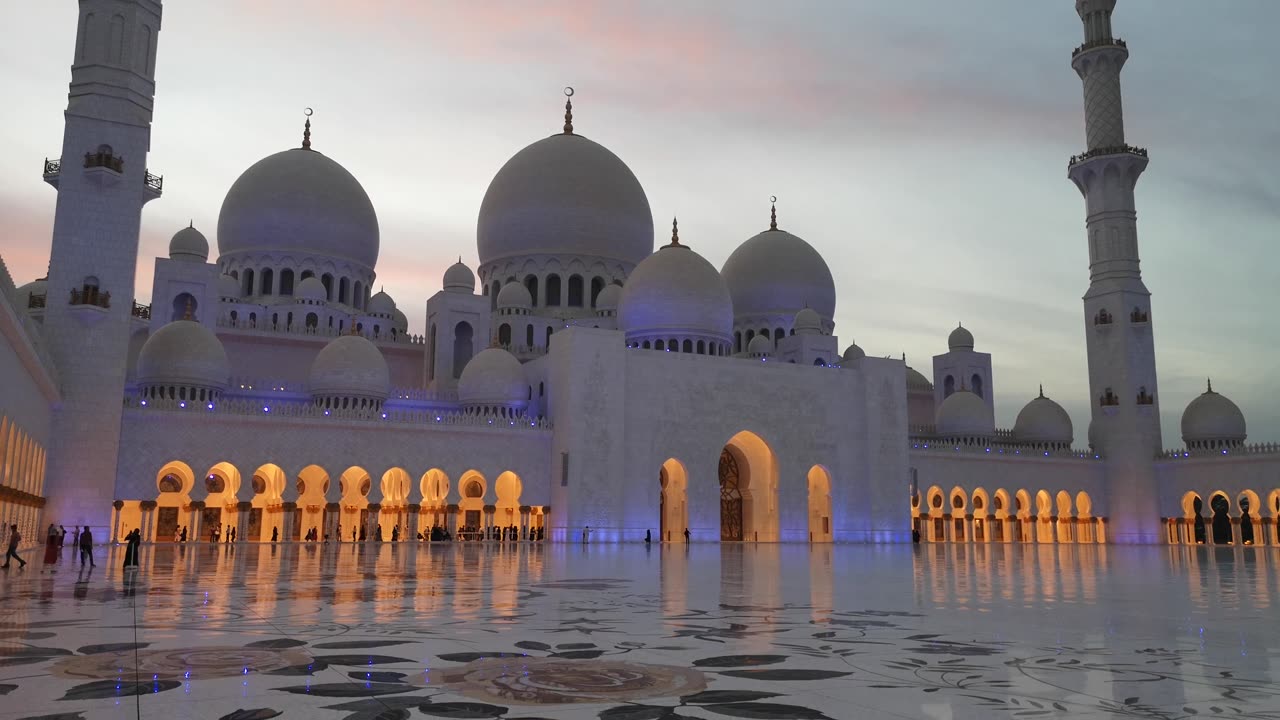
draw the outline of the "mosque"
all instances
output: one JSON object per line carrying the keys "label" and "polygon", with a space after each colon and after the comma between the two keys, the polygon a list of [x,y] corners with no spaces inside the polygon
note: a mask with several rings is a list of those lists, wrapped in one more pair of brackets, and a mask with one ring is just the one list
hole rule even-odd
{"label": "mosque", "polygon": [[36,539],[46,524],[91,525],[105,539],[139,528],[147,541],[202,540],[227,527],[244,543],[365,532],[412,538],[437,526],[463,538],[496,526],[552,541],[628,541],[735,542],[925,542],[1280,544],[1280,444],[1248,445],[1241,409],[1211,387],[1185,406],[1181,447],[1167,451],[1161,437],[1152,303],[1139,269],[1134,189],[1149,156],[1125,138],[1119,76],[1130,51],[1110,29],[1115,0],[1076,0],[1085,38],[1070,59],[1084,86],[1086,149],[1067,164],[1067,174],[1085,199],[1090,278],[1082,310],[1093,418],[1082,434],[1056,401],[1031,387],[1012,430],[994,427],[992,358],[966,327],[957,327],[924,371],[838,343],[833,322],[838,295],[815,229],[809,241],[789,231],[804,218],[765,217],[718,270],[698,253],[698,238],[656,225],[642,184],[617,154],[575,130],[570,98],[560,131],[532,142],[496,171],[478,212],[476,266],[457,262],[426,301],[425,327],[411,327],[397,300],[378,290],[379,223],[374,200],[306,128],[300,144],[252,163],[226,192],[216,227],[216,259],[203,228],[182,227],[154,266],[150,306],[134,301],[141,208],[163,194],[163,180],[147,168],[161,0],[81,0],[62,155],[44,162],[43,179],[58,193],[48,276],[18,287],[0,267],[0,518]]}

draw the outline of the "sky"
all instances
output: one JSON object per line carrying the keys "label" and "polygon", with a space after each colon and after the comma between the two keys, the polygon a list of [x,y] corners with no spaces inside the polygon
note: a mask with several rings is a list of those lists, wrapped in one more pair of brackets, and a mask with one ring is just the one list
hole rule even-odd
{"label": "sky", "polygon": [[[1070,412],[1082,447],[1090,414],[1081,297],[1088,285],[1083,200],[1066,177],[1067,158],[1085,148],[1081,88],[1069,60],[1083,33],[1071,0],[760,1],[756,0],[468,2],[413,0],[168,0],[159,41],[156,103],[149,168],[165,177],[164,197],[144,208],[136,295],[148,302],[154,257],[166,255],[169,236],[191,221],[214,242],[221,199],[240,173],[262,157],[299,144],[304,107],[313,107],[313,145],[351,170],[372,197],[382,227],[378,280],[422,333],[426,299],[439,290],[442,273],[458,256],[475,268],[475,219],[488,182],[510,155],[561,128],[564,85],[574,86],[575,130],[612,149],[632,168],[647,192],[661,243],[672,215],[679,215],[682,240],[719,267],[738,244],[767,226],[770,195],[778,196],[779,225],[814,244],[830,265],[837,287],[836,335],[876,356],[902,356],[926,374],[958,321],[975,334],[977,350],[992,353],[997,425],[1007,428],[1040,384]],[[1280,91],[1274,82],[1280,3],[1270,0],[1120,0],[1112,26],[1132,51],[1123,75],[1127,141],[1151,149],[1151,163],[1136,190],[1142,267],[1152,304],[1165,447],[1178,447],[1180,413],[1213,377],[1214,389],[1236,400],[1248,418],[1250,441],[1280,441],[1280,324],[1274,320],[1280,277],[1273,240],[1280,215]],[[18,3],[0,51],[0,83],[9,99],[0,118],[0,252],[18,284],[45,274],[56,192],[41,181],[42,161],[59,153],[75,27],[76,2]]]}

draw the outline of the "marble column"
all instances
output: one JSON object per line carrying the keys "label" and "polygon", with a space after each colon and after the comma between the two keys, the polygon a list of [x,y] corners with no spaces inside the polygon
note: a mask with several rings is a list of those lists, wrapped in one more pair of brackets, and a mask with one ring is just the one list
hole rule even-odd
{"label": "marble column", "polygon": [[143,542],[154,543],[155,539],[154,535],[155,527],[156,502],[148,500],[140,502],[140,507],[142,512],[141,527],[141,536]]}
{"label": "marble column", "polygon": [[201,538],[203,513],[206,506],[205,501],[196,500],[189,504],[190,513],[187,538],[189,543],[199,542]]}
{"label": "marble column", "polygon": [[236,542],[243,542],[247,540],[247,533],[252,505],[251,501],[242,500],[237,503],[236,530]]}
{"label": "marble column", "polygon": [[408,514],[406,520],[406,528],[407,540],[417,540],[417,536],[420,531],[420,522],[421,504],[410,504],[408,507]]}
{"label": "marble column", "polygon": [[455,504],[446,505],[445,527],[456,541],[457,538],[459,515],[459,506]]}

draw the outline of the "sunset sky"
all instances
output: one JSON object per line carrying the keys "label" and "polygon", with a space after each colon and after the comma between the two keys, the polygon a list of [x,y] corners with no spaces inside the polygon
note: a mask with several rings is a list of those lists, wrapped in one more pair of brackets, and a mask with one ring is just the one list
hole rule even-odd
{"label": "sunset sky", "polygon": [[[262,157],[300,143],[303,107],[315,108],[313,145],[351,170],[372,197],[382,227],[378,279],[421,334],[427,298],[440,289],[441,272],[460,255],[475,268],[475,219],[488,182],[510,155],[561,127],[565,84],[575,86],[575,130],[609,147],[631,166],[648,195],[660,236],[678,213],[682,240],[719,267],[738,243],[768,226],[768,196],[778,195],[779,225],[805,238],[825,255],[837,282],[836,334],[875,355],[902,355],[926,374],[957,321],[973,331],[977,350],[993,353],[998,426],[1007,427],[1040,384],[1072,413],[1077,446],[1084,446],[1089,409],[1081,297],[1088,284],[1083,201],[1066,177],[1067,157],[1084,149],[1081,87],[1068,62],[1083,33],[1071,0],[916,0],[912,2],[704,0],[699,2],[433,2],[418,0],[168,0],[159,41],[156,112],[149,168],[165,177],[164,197],[144,210],[137,294],[148,301],[154,257],[165,254],[169,236],[192,220],[214,243],[219,204],[238,174]],[[1151,149],[1151,165],[1138,187],[1139,237],[1145,280],[1151,290],[1166,448],[1181,445],[1177,418],[1209,377],[1246,412],[1251,441],[1280,441],[1280,254],[1274,240],[1280,220],[1280,47],[1274,41],[1280,1],[1120,0],[1113,25],[1133,53],[1123,75],[1128,142]],[[0,252],[19,285],[45,274],[56,192],[41,181],[41,161],[59,154],[77,3],[63,0],[15,5],[0,53],[0,83],[9,99],[0,118]]]}

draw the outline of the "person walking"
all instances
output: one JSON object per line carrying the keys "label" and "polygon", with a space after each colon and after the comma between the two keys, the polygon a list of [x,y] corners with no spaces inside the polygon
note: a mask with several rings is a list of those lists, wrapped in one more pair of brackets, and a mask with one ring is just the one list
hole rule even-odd
{"label": "person walking", "polygon": [[87,558],[91,567],[96,567],[92,554],[93,540],[92,534],[87,524],[76,538],[80,554],[80,564],[82,568]]}
{"label": "person walking", "polygon": [[279,530],[278,526],[274,526],[272,532],[271,542],[275,544],[278,540]]}
{"label": "person walking", "polygon": [[236,539],[237,528],[233,526],[230,529],[228,540],[229,543],[234,543]]}
{"label": "person walking", "polygon": [[10,559],[16,559],[20,564],[20,569],[25,568],[26,562],[18,555],[17,550],[22,538],[18,530],[17,524],[11,524],[6,555],[4,564],[0,565],[0,569],[8,569],[10,565]]}
{"label": "person walking", "polygon": [[335,536],[336,542],[341,543],[343,536],[341,523],[337,524]]}
{"label": "person walking", "polygon": [[646,528],[646,534],[644,540],[645,545],[648,546],[651,544],[651,530]]}
{"label": "person walking", "polygon": [[187,526],[182,526],[180,534],[180,538],[179,542],[184,543],[187,541],[187,535],[188,533]]}
{"label": "person walking", "polygon": [[683,533],[686,545],[690,542],[691,533],[689,529],[685,528]]}
{"label": "person walking", "polygon": [[590,525],[586,525],[583,529],[582,534],[582,543],[586,545],[589,541],[589,538],[591,531]]}
{"label": "person walking", "polygon": [[73,531],[73,547],[79,547],[79,527],[77,526]]}
{"label": "person walking", "polygon": [[59,534],[57,546],[60,552],[65,543],[65,537],[67,532],[63,526],[59,525]]}
{"label": "person walking", "polygon": [[139,529],[135,529],[126,536],[126,549],[124,557],[123,568],[126,571],[131,570],[137,570],[139,566],[139,558],[138,560],[141,533]]}

